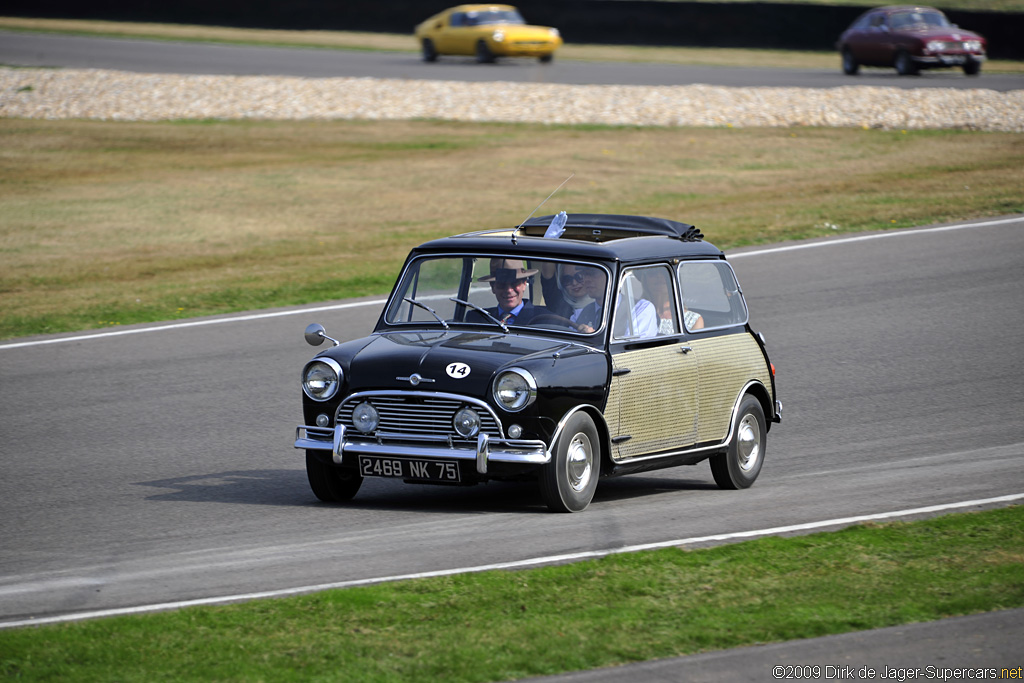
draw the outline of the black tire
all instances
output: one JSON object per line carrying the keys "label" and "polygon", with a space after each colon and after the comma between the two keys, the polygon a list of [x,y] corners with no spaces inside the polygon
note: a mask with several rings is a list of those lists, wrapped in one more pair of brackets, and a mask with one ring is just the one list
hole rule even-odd
{"label": "black tire", "polygon": [[587,508],[594,496],[600,474],[601,462],[601,450],[598,433],[592,418],[583,411],[575,413],[568,421],[555,446],[552,461],[543,467],[540,477],[540,488],[542,496],[549,509],[554,512],[581,512]]}
{"label": "black tire", "polygon": [[552,62],[554,57],[553,53],[541,56],[538,59],[540,63],[547,64]]}
{"label": "black tire", "polygon": [[438,59],[438,54],[433,43],[428,37],[422,40],[422,59],[426,62],[434,62]]}
{"label": "black tire", "polygon": [[495,60],[495,56],[484,40],[480,40],[476,45],[475,55],[477,63],[493,63]]}
{"label": "black tire", "polygon": [[918,67],[908,52],[901,50],[896,56],[894,64],[898,74],[904,76],[918,74]]}
{"label": "black tire", "polygon": [[841,55],[842,61],[842,70],[845,75],[857,75],[860,67],[859,63],[857,62],[849,48],[844,48]]}
{"label": "black tire", "polygon": [[981,70],[981,62],[969,58],[962,67],[964,74],[968,76],[978,76]]}
{"label": "black tire", "polygon": [[306,455],[306,468],[308,481],[315,496],[323,502],[347,502],[355,496],[362,484],[363,478],[358,472],[338,468],[307,450]]}
{"label": "black tire", "polygon": [[722,489],[741,489],[750,487],[757,478],[762,467],[766,453],[766,439],[767,433],[766,422],[762,405],[755,397],[747,393],[741,402],[729,447],[727,453],[714,456],[710,459],[711,470],[716,484]]}

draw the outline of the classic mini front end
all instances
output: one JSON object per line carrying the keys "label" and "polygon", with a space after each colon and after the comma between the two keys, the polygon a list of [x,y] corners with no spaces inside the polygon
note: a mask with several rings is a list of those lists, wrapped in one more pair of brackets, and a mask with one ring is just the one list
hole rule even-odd
{"label": "classic mini front end", "polygon": [[554,511],[581,511],[590,504],[600,478],[709,460],[715,481],[723,488],[748,488],[756,479],[764,461],[769,427],[782,415],[763,338],[749,330],[745,301],[725,256],[689,225],[661,219],[589,214],[560,215],[533,219],[516,228],[468,234],[432,241],[413,250],[371,336],[339,344],[317,323],[306,328],[307,342],[333,344],[306,364],[302,372],[304,424],[298,427],[294,447],[305,450],[308,479],[315,496],[326,502],[351,500],[367,477],[394,477],[411,483],[469,485],[494,480],[537,479],[544,502]]}

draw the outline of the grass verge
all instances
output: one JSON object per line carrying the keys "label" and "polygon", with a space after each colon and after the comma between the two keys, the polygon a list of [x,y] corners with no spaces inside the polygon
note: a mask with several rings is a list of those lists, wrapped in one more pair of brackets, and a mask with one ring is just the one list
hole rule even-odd
{"label": "grass verge", "polygon": [[427,239],[472,230],[517,224],[572,172],[577,175],[544,207],[544,211],[599,212],[663,216],[695,223],[720,248],[1024,211],[1024,135],[957,131],[893,131],[846,129],[700,129],[457,123],[432,121],[333,122],[199,121],[161,123],[0,119],[0,338],[106,327],[387,293],[409,248]]}
{"label": "grass verge", "polygon": [[608,666],[693,653],[925,621],[1024,605],[1024,506],[954,515],[922,521],[859,525],[834,532],[787,538],[773,537],[701,550],[672,549],[619,555],[564,566],[515,571],[495,571],[322,592],[301,597],[0,631],[0,677],[25,681],[296,680],[420,681],[496,681]]}
{"label": "grass verge", "polygon": [[[273,46],[378,51],[419,52],[413,35],[363,32],[246,29],[208,26],[83,20],[73,20],[0,17],[0,30],[67,33],[77,35]],[[730,48],[634,46],[582,44],[568,43],[558,51],[557,59],[575,61],[605,61],[715,66],[796,68],[811,69],[839,69],[839,57],[835,51],[800,51]],[[1024,73],[1024,61],[1006,60],[991,60],[984,65],[984,73]],[[1005,11],[1023,11],[1024,0],[1009,0],[1013,6],[999,7]],[[874,0],[863,0],[871,6],[876,6]]]}

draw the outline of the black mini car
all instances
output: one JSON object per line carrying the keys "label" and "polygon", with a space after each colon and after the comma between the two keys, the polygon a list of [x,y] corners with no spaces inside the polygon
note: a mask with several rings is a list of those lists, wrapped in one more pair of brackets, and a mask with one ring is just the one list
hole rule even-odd
{"label": "black mini car", "polygon": [[[298,427],[294,447],[305,450],[308,480],[316,497],[329,503],[351,500],[365,477],[396,477],[411,483],[466,485],[492,480],[536,479],[546,505],[553,511],[578,512],[589,506],[600,478],[708,461],[720,488],[746,488],[755,482],[764,462],[769,425],[782,419],[772,367],[762,336],[749,329],[746,303],[726,257],[691,225],[657,218],[564,213],[531,219],[516,228],[466,234],[428,242],[412,250],[372,335],[322,350],[302,371],[304,425]],[[306,339],[315,346],[330,338],[321,325],[313,324],[306,329]]]}

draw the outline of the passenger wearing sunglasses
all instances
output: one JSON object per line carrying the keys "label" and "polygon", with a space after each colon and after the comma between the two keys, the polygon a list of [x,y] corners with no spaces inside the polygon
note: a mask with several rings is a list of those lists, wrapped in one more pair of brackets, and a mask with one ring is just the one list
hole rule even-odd
{"label": "passenger wearing sunglasses", "polygon": [[581,314],[594,300],[588,292],[587,286],[585,281],[589,271],[597,271],[593,268],[569,263],[567,264],[558,264],[556,268],[542,266],[542,286],[545,298],[545,306],[554,313],[576,324]]}

